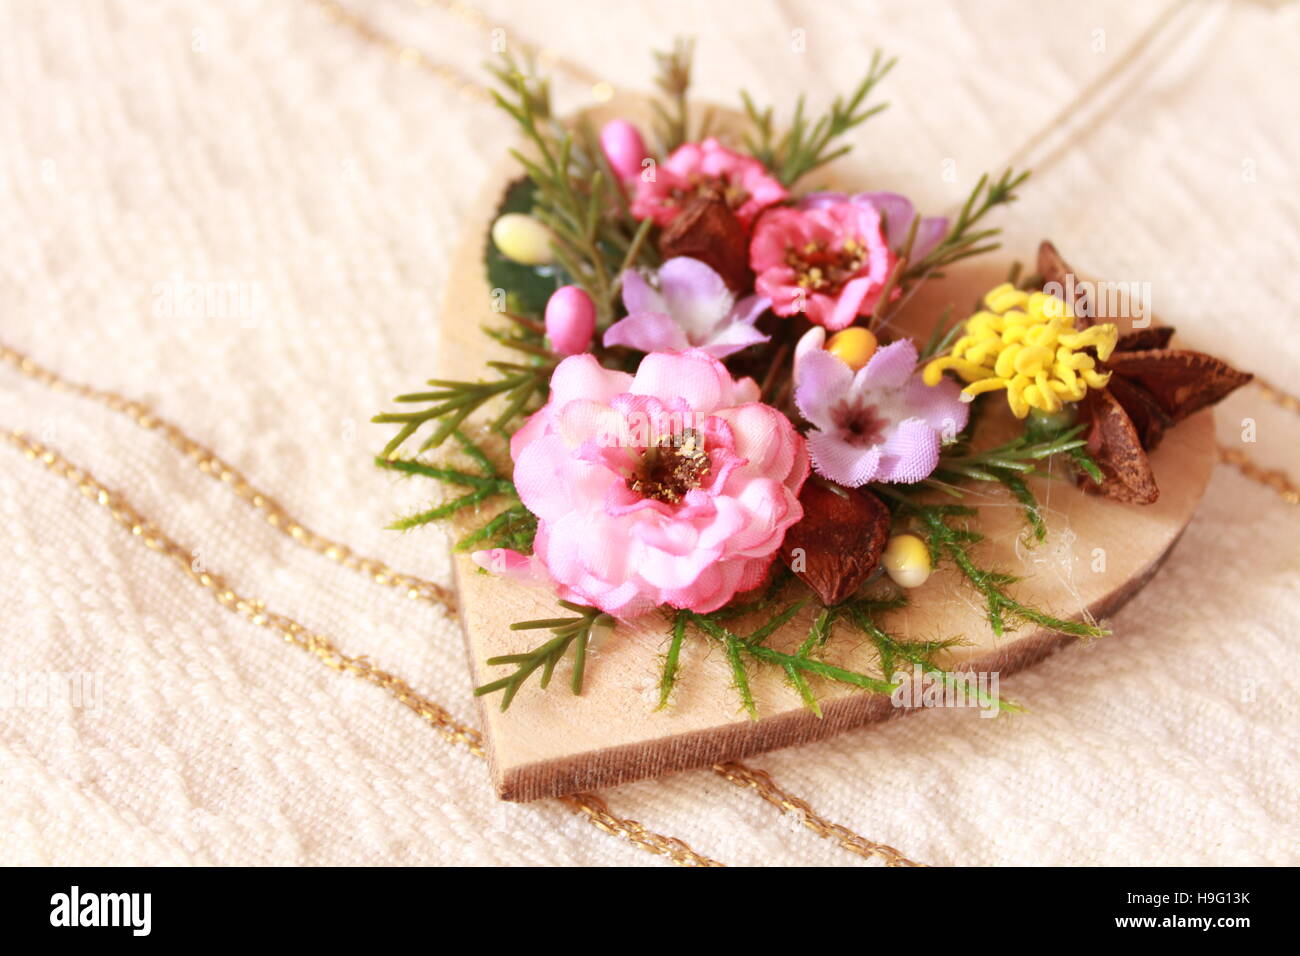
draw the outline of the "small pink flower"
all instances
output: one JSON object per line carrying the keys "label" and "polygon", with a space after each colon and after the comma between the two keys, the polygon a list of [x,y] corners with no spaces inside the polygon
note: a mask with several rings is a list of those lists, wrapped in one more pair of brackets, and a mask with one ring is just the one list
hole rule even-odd
{"label": "small pink flower", "polygon": [[712,137],[700,143],[686,143],[679,147],[648,177],[644,173],[638,180],[632,207],[632,214],[639,219],[652,218],[660,227],[667,226],[675,218],[686,200],[697,194],[716,194],[723,197],[747,229],[762,210],[787,198],[787,190],[757,160],[726,148]]}
{"label": "small pink flower", "polygon": [[804,311],[812,322],[834,331],[846,328],[859,316],[871,313],[897,260],[883,235],[881,215],[871,204],[844,201],[807,209],[781,208],[767,211],[758,222],[750,246],[750,264],[756,275],[756,292],[771,299],[774,313],[788,317]]}
{"label": "small pink flower", "polygon": [[[911,201],[900,194],[882,191],[858,193],[852,196],[834,192],[814,192],[803,197],[799,204],[800,209],[821,208],[843,202],[870,205],[882,216],[884,235],[891,249],[897,254],[901,251],[917,213]],[[918,263],[940,243],[949,230],[949,220],[945,217],[921,217],[908,261]]]}
{"label": "small pink flower", "polygon": [[641,173],[643,160],[648,156],[643,140],[637,127],[625,119],[613,119],[605,124],[600,133],[600,143],[604,154],[614,172],[621,180],[626,181],[636,178]]}
{"label": "small pink flower", "polygon": [[814,427],[807,440],[814,468],[821,475],[844,486],[857,487],[873,481],[911,483],[925,478],[938,466],[941,442],[954,438],[967,424],[970,406],[962,401],[958,384],[945,379],[935,386],[926,386],[917,367],[918,353],[911,340],[901,340],[880,348],[856,374],[845,362],[821,348],[826,331],[814,327],[799,341],[795,359],[795,401],[800,412]]}
{"label": "small pink flower", "polygon": [[[539,519],[534,554],[564,599],[591,605],[625,620],[663,605],[707,612],[725,605],[736,593],[757,587],[765,577],[787,529],[803,515],[797,496],[810,468],[805,443],[785,416],[761,402],[753,379],[734,380],[722,364],[701,350],[646,355],[635,375],[604,369],[590,353],[564,359],[552,376],[550,401],[515,433],[511,442],[515,483],[522,502]],[[534,578],[537,570],[512,557],[503,562],[504,572]]]}
{"label": "small pink flower", "polygon": [[546,334],[555,353],[562,356],[568,356],[588,351],[594,334],[596,321],[595,307],[589,295],[581,287],[571,285],[558,288],[550,297],[545,308],[544,319]]}

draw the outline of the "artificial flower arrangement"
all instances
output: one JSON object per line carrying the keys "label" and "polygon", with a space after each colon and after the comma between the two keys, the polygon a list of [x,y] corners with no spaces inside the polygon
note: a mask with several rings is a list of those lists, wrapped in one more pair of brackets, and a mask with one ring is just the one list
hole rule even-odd
{"label": "artificial flower arrangement", "polygon": [[[1169,327],[1120,334],[1115,324],[1097,321],[1086,295],[1070,296],[1069,268],[1046,242],[1033,275],[1014,267],[968,317],[937,316],[927,342],[891,336],[891,317],[909,292],[961,260],[998,248],[988,214],[1013,199],[1027,172],[980,179],[956,217],[926,216],[895,192],[801,191],[808,176],[848,150],[841,138],[885,107],[868,101],[894,63],[875,55],[861,84],[814,122],[801,101],[787,132],[777,135],[772,113],[743,98],[750,131],[741,144],[720,142],[687,104],[691,46],[682,43],[659,60],[654,150],[630,121],[565,125],[551,118],[546,85],[508,59],[495,71],[504,88],[496,101],[516,121],[530,144],[485,242],[484,262],[500,322],[484,330],[511,355],[488,362],[480,381],[429,381],[432,390],[397,397],[420,408],[376,416],[401,427],[377,461],[383,468],[433,479],[459,492],[395,527],[453,518],[462,529],[458,543],[485,572],[550,590],[567,615],[513,624],[514,630],[550,632],[545,641],[486,663],[508,670],[476,693],[499,694],[504,709],[533,676],[544,689],[561,660],[572,657],[571,690],[579,694],[593,637],[646,614],[662,617],[665,639],[659,703],[670,704],[684,641],[703,638],[724,648],[742,706],[757,717],[747,668],[777,666],[814,714],[821,680],[887,694],[898,663],[939,672],[950,641],[908,641],[890,633],[887,614],[911,598],[922,602],[932,568],[950,561],[979,596],[995,634],[1020,623],[1080,637],[1106,633],[1092,621],[1066,619],[1016,600],[1015,578],[978,562],[979,511],[964,499],[972,486],[1002,485],[1023,510],[1029,540],[1045,538],[1045,522],[1030,482],[1052,458],[1065,462],[1083,492],[1141,505],[1159,495],[1146,455],[1178,421],[1224,397],[1250,377],[1207,355],[1169,347]],[[828,664],[819,652],[843,631],[879,650],[878,674]],[[980,410],[1001,401],[1022,425],[1021,435],[992,447],[981,441]],[[816,609],[806,635],[785,650],[769,640],[811,602]]]}

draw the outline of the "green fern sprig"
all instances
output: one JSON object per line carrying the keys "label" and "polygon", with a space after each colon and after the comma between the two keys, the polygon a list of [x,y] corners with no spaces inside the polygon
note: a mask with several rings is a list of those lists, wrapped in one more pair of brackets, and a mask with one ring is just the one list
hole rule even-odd
{"label": "green fern sprig", "polygon": [[[732,671],[733,683],[740,696],[742,706],[752,719],[758,719],[757,707],[750,689],[745,659],[780,667],[810,709],[820,716],[821,711],[808,683],[809,677],[818,677],[878,693],[892,693],[896,685],[872,676],[830,664],[812,655],[824,642],[823,633],[817,622],[825,620],[818,614],[808,637],[795,653],[787,653],[768,646],[762,642],[781,625],[770,629],[761,628],[747,638],[742,638],[717,620],[713,615],[704,615],[689,611],[680,611],[687,622],[696,626],[702,634],[724,646]],[[788,606],[782,613],[785,623],[801,608]]]}
{"label": "green fern sprig", "polygon": [[542,619],[515,623],[510,626],[511,631],[549,629],[554,637],[540,645],[524,652],[490,658],[485,662],[490,666],[515,665],[514,673],[474,689],[475,697],[503,691],[501,710],[506,711],[518,692],[532,675],[540,670],[539,685],[543,690],[548,686],[556,666],[572,648],[573,666],[570,689],[574,695],[582,694],[586,657],[592,630],[597,627],[615,627],[614,619],[595,608],[559,601],[561,607],[575,613],[578,617]]}
{"label": "green fern sprig", "polygon": [[605,327],[612,320],[622,271],[638,262],[649,247],[646,242],[652,223],[638,223],[627,214],[619,183],[612,179],[589,130],[580,142],[572,131],[549,121],[549,112],[539,112],[541,102],[526,76],[505,67],[496,71],[505,91],[493,90],[494,102],[514,120],[535,154],[530,156],[519,150],[510,150],[536,188],[532,214],[550,228],[555,259],[572,280],[590,295],[596,307],[599,327]]}
{"label": "green fern sprig", "polygon": [[446,486],[469,489],[464,494],[420,512],[397,520],[389,527],[398,530],[408,530],[436,520],[447,519],[497,497],[508,497],[515,501],[483,524],[467,533],[456,542],[455,550],[466,551],[473,547],[494,547],[509,548],[525,553],[530,552],[537,527],[536,518],[519,502],[515,486],[511,480],[500,475],[482,447],[458,431],[452,433],[464,453],[481,471],[476,473],[444,464],[437,465],[415,459],[377,457],[375,462],[378,467],[405,475],[429,478]]}
{"label": "green fern sprig", "polygon": [[905,278],[940,277],[942,269],[958,261],[1000,248],[1000,242],[990,241],[1001,234],[1001,228],[978,228],[985,216],[995,208],[1013,202],[1018,198],[1015,191],[1030,175],[1029,171],[1015,172],[1009,168],[995,181],[990,183],[988,174],[983,174],[942,241],[924,257],[908,268]]}
{"label": "green fern sprig", "polygon": [[850,151],[850,145],[834,145],[841,136],[887,108],[887,102],[866,107],[866,102],[875,88],[896,65],[896,58],[885,59],[878,49],[873,53],[867,73],[849,97],[836,97],[827,112],[810,125],[805,113],[806,102],[802,95],[798,98],[793,118],[785,134],[778,139],[775,132],[772,108],[758,109],[747,92],[741,91],[742,102],[753,129],[746,139],[746,147],[788,187],[804,176]]}
{"label": "green fern sprig", "polygon": [[979,567],[971,554],[971,546],[982,540],[983,536],[967,527],[952,525],[953,520],[977,516],[977,509],[956,505],[925,505],[913,505],[913,510],[925,531],[933,562],[936,566],[944,559],[950,560],[983,596],[988,620],[995,635],[1001,637],[1005,632],[1010,617],[1012,623],[1018,620],[1030,622],[1052,631],[1082,637],[1102,637],[1109,633],[1105,628],[1085,622],[1061,619],[1024,604],[1009,595],[1006,588],[1019,580],[1016,576]]}
{"label": "green fern sprig", "polygon": [[670,50],[653,52],[656,68],[655,85],[664,99],[652,101],[651,107],[655,115],[653,130],[663,153],[668,154],[690,138],[690,115],[688,94],[692,79],[694,39],[677,37]]}

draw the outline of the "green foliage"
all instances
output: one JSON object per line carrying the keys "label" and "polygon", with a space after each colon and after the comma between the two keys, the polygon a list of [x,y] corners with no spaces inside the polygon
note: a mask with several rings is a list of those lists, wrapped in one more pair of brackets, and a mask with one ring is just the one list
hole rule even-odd
{"label": "green foliage", "polygon": [[[491,239],[490,233],[485,237],[484,260],[489,288],[493,290],[505,290],[508,309],[534,318],[541,316],[550,297],[555,290],[569,282],[567,274],[561,269],[551,266],[530,266],[515,262],[502,254]],[[507,213],[532,214],[537,189],[530,179],[522,177],[509,186],[493,220]]]}
{"label": "green foliage", "polygon": [[694,47],[694,39],[677,37],[671,50],[654,52],[656,67],[655,84],[663,99],[652,101],[652,107],[655,117],[653,129],[661,150],[666,155],[690,139],[690,119],[688,93],[691,82]]}
{"label": "green foliage", "polygon": [[1001,233],[1001,228],[978,228],[986,215],[996,207],[1014,202],[1017,197],[1015,191],[1030,175],[1029,170],[1017,173],[1009,169],[996,181],[990,184],[988,174],[984,174],[970,194],[957,218],[953,221],[943,241],[919,261],[909,266],[905,278],[936,277],[942,274],[939,270],[958,261],[1000,248],[1000,242],[989,242]]}
{"label": "green foliage", "polygon": [[514,665],[515,669],[510,675],[476,688],[474,694],[480,696],[502,691],[501,710],[506,711],[517,693],[532,675],[540,669],[539,687],[546,689],[556,666],[572,648],[573,666],[570,689],[573,694],[580,695],[583,687],[586,655],[592,631],[595,627],[615,627],[614,619],[594,608],[559,600],[560,607],[575,613],[576,617],[541,619],[511,624],[511,631],[547,629],[554,635],[551,639],[527,651],[489,658],[486,663],[490,666]]}
{"label": "green foliage", "polygon": [[445,464],[434,464],[414,459],[379,457],[375,460],[378,467],[405,475],[428,478],[454,489],[469,489],[458,496],[423,511],[396,520],[390,527],[396,530],[409,530],[436,520],[447,519],[499,496],[510,498],[516,501],[478,527],[467,532],[455,545],[457,550],[464,551],[474,548],[508,548],[525,553],[531,551],[537,520],[519,503],[514,483],[499,474],[482,448],[457,430],[453,433],[464,454],[480,469],[477,473]]}
{"label": "green foliage", "polygon": [[828,111],[811,124],[805,114],[805,99],[803,95],[798,98],[793,118],[785,134],[777,140],[772,108],[758,109],[747,92],[742,91],[742,101],[754,130],[746,138],[746,147],[788,187],[810,172],[849,152],[850,145],[834,145],[839,138],[886,108],[888,104],[864,105],[875,87],[895,65],[896,59],[885,60],[878,49],[872,55],[867,74],[848,98],[836,97]]}
{"label": "green foliage", "polygon": [[1079,471],[1086,475],[1095,483],[1100,485],[1104,480],[1102,472],[1095,461],[1083,445],[1069,450],[1069,456]]}
{"label": "green foliage", "polygon": [[944,449],[934,476],[942,480],[955,480],[966,478],[984,481],[1001,481],[994,469],[1023,476],[1042,476],[1037,464],[1056,454],[1067,452],[1085,445],[1087,441],[1079,436],[1085,426],[1077,425],[1059,433],[1036,440],[1024,434],[1000,446],[978,452],[968,452],[966,441],[962,440]]}
{"label": "green foliage", "polygon": [[989,623],[995,635],[1001,637],[1010,623],[1026,621],[1056,632],[1083,637],[1101,637],[1108,633],[1104,628],[1084,622],[1063,620],[1024,604],[1011,597],[1006,588],[1019,579],[1013,575],[979,567],[972,556],[972,546],[982,540],[982,535],[960,521],[976,517],[977,509],[956,505],[916,504],[910,509],[923,527],[933,563],[937,567],[944,558],[950,560],[983,596]]}
{"label": "green foliage", "polygon": [[946,352],[964,327],[965,320],[952,321],[952,306],[947,306],[936,321],[931,333],[918,356],[918,362],[923,364],[930,359]]}
{"label": "green foliage", "polygon": [[1047,434],[1026,433],[1008,443],[978,452],[969,452],[970,426],[960,440],[942,450],[939,466],[925,484],[932,487],[950,483],[943,489],[960,497],[960,491],[949,486],[965,479],[1001,483],[1020,504],[1031,532],[1036,540],[1045,540],[1047,530],[1037,499],[1026,480],[1031,477],[1050,477],[1040,470],[1040,463],[1058,454],[1068,454],[1076,467],[1086,471],[1087,465],[1096,468],[1085,448],[1086,440],[1081,436],[1086,426],[1078,425]]}
{"label": "green foliage", "polygon": [[[763,641],[780,626],[768,629],[760,628],[745,638],[737,635],[714,616],[679,610],[678,615],[697,627],[703,635],[722,645],[732,670],[734,686],[740,697],[742,706],[752,719],[758,719],[757,708],[749,686],[745,659],[780,667],[810,709],[820,716],[820,709],[808,683],[809,677],[817,677],[879,693],[891,694],[897,685],[870,675],[846,669],[823,661],[812,654],[826,642],[827,615],[817,615],[808,637],[796,652],[788,653],[767,646]],[[782,612],[787,622],[800,608],[793,605]]]}
{"label": "green foliage", "polygon": [[572,131],[550,120],[548,105],[543,113],[542,104],[528,78],[508,61],[496,72],[506,90],[492,92],[497,105],[514,119],[531,148],[531,156],[520,150],[511,150],[534,187],[532,215],[550,227],[555,260],[567,275],[590,295],[597,309],[598,325],[603,328],[612,320],[622,271],[640,261],[652,224],[648,220],[638,224],[627,215],[620,184],[613,181],[590,135],[579,142]]}
{"label": "green foliage", "polygon": [[[382,413],[373,417],[371,422],[401,424],[398,432],[383,449],[380,458],[393,457],[404,443],[425,425],[433,428],[420,447],[421,452],[437,447],[460,428],[467,418],[496,396],[505,396],[505,404],[492,422],[493,430],[506,435],[509,424],[526,409],[533,396],[546,396],[554,363],[533,366],[495,362],[488,364],[498,377],[488,381],[428,380],[427,384],[435,387],[433,391],[403,394],[394,399],[399,403],[427,403],[427,407],[416,411]],[[522,350],[526,343],[520,342],[510,346]]]}

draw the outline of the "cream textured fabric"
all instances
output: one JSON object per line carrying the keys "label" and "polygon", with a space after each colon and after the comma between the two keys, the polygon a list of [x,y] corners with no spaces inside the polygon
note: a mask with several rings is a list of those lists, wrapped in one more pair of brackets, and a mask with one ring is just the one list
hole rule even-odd
{"label": "cream textured fabric", "polygon": [[[505,119],[366,44],[307,0],[123,3],[6,1],[0,11],[0,339],[68,377],[144,399],[247,473],[311,526],[403,570],[445,580],[445,543],[437,530],[400,537],[382,526],[416,499],[368,463],[385,433],[366,418],[434,366],[439,290],[467,202],[514,133]],[[699,96],[728,103],[740,84],[788,109],[800,87],[817,103],[853,82],[875,44],[902,57],[886,91],[894,106],[855,137],[869,188],[897,188],[935,212],[957,204],[979,172],[1016,156],[1038,167],[1021,203],[1002,217],[1017,255],[1048,231],[1077,266],[1094,274],[1152,281],[1157,309],[1189,342],[1300,391],[1293,280],[1300,250],[1296,5],[1077,3],[507,3],[482,7],[525,39],[551,46],[622,88],[649,86],[649,48],[684,32],[699,36]],[[338,675],[228,612],[66,483],[0,446],[0,602],[4,609],[0,655],[0,863],[663,864],[552,803],[515,807],[492,797],[484,763],[451,746],[377,688]],[[751,761],[834,820],[930,864],[1299,863],[1300,669],[1297,652],[1300,509],[1220,466],[1201,512],[1164,570],[1113,622],[1116,638],[1067,650],[1003,684],[1032,714],[988,721],[967,712],[932,712]],[[373,585],[290,542],[160,438],[84,399],[57,394],[0,365],[0,428],[22,427],[96,474],[238,587],[401,675],[464,719],[474,720],[460,634],[437,610]],[[727,864],[856,864],[862,862],[714,774],[701,770],[605,793],[613,809]],[[365,21],[468,71],[486,57],[488,38],[437,4],[346,0]],[[1300,476],[1300,420],[1246,390],[1222,406],[1220,439],[1237,446],[1244,418],[1257,422],[1256,458]],[[250,317],[179,316],[167,298],[175,282],[232,283],[256,305]],[[93,674],[94,708],[41,700],[41,674]],[[582,91],[559,79],[562,104],[579,105]]]}

